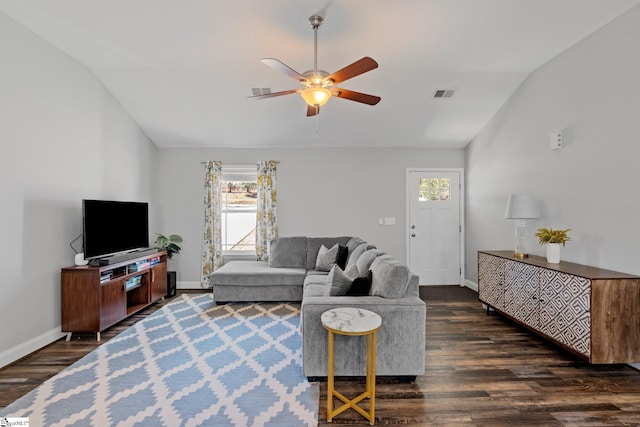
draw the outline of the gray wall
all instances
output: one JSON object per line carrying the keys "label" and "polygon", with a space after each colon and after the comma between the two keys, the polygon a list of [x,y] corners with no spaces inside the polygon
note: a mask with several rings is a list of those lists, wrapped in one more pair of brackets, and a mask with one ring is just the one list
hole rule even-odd
{"label": "gray wall", "polygon": [[[562,250],[561,259],[640,275],[640,228],[638,224],[640,200],[635,194],[639,182],[640,136],[640,56],[637,49],[640,36],[640,6],[629,12],[545,65],[532,74],[467,149],[467,191],[466,212],[467,234],[467,276],[470,281],[477,282],[477,251],[481,249],[513,249],[513,220],[504,220],[504,212],[508,194],[522,192],[534,194],[541,202],[542,218],[529,224],[532,235],[538,227],[569,228],[571,240]],[[566,145],[561,151],[549,150],[549,134],[556,131],[563,131]],[[530,253],[544,255],[544,248],[530,235]]]}
{"label": "gray wall", "polygon": [[[160,191],[159,202],[162,230],[150,230],[165,234],[178,233],[185,239],[182,253],[170,261],[169,267],[178,271],[178,282],[181,287],[198,287],[200,279],[203,217],[203,191],[204,169],[199,162],[207,160],[220,160],[225,164],[255,164],[260,160],[279,160],[277,185],[279,225],[280,235],[330,236],[351,235],[362,237],[400,259],[405,260],[405,227],[406,203],[405,189],[406,169],[413,167],[463,168],[465,150],[368,149],[179,149],[161,149],[159,153],[159,167],[163,172],[158,183]],[[396,217],[396,226],[378,226],[378,217]]]}
{"label": "gray wall", "polygon": [[81,199],[86,198],[100,198],[151,201],[152,166],[156,149],[121,107],[88,70],[0,13],[0,142],[3,151],[0,157],[0,192],[2,203],[0,229],[3,243],[0,247],[0,296],[0,367],[5,365],[57,339],[60,335],[60,268],[74,263],[74,254],[68,243],[81,233]]}

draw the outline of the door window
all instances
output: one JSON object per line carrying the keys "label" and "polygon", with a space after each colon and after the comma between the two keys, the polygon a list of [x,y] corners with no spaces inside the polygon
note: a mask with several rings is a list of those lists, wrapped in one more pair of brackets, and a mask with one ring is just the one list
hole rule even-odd
{"label": "door window", "polygon": [[450,178],[420,178],[418,185],[419,192],[418,197],[418,201],[422,202],[433,201],[448,201],[450,198]]}

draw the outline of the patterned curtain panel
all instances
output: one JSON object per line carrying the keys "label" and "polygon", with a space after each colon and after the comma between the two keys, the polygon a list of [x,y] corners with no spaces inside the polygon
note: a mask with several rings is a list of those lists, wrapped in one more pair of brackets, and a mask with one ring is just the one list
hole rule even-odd
{"label": "patterned curtain panel", "polygon": [[258,162],[257,177],[257,202],[256,225],[256,251],[257,261],[268,261],[268,245],[271,240],[278,237],[277,213],[276,204],[277,199],[276,192],[276,177],[277,161],[271,160]]}
{"label": "patterned curtain panel", "polygon": [[203,163],[205,167],[204,196],[205,219],[204,224],[204,233],[202,257],[202,269],[201,286],[204,288],[211,288],[209,281],[209,277],[214,271],[222,265],[221,213],[221,177],[222,165],[220,161],[209,161]]}

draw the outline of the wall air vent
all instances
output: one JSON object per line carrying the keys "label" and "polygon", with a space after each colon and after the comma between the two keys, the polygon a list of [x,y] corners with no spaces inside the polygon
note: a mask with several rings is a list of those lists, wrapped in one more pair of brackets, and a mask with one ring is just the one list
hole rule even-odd
{"label": "wall air vent", "polygon": [[255,88],[251,88],[253,96],[256,96],[268,94],[272,93],[270,88],[261,88],[253,87]]}
{"label": "wall air vent", "polygon": [[439,89],[434,92],[434,98],[450,98],[454,95],[455,91],[455,89]]}

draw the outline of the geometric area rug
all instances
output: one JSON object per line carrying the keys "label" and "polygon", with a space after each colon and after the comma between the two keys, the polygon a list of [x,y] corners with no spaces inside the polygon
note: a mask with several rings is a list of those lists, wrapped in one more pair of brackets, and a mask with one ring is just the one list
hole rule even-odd
{"label": "geometric area rug", "polygon": [[183,294],[99,347],[38,387],[0,411],[0,418],[28,418],[30,426],[315,426],[318,422],[318,385],[309,383],[302,371],[299,305],[284,303],[253,303],[216,305],[209,294]]}

